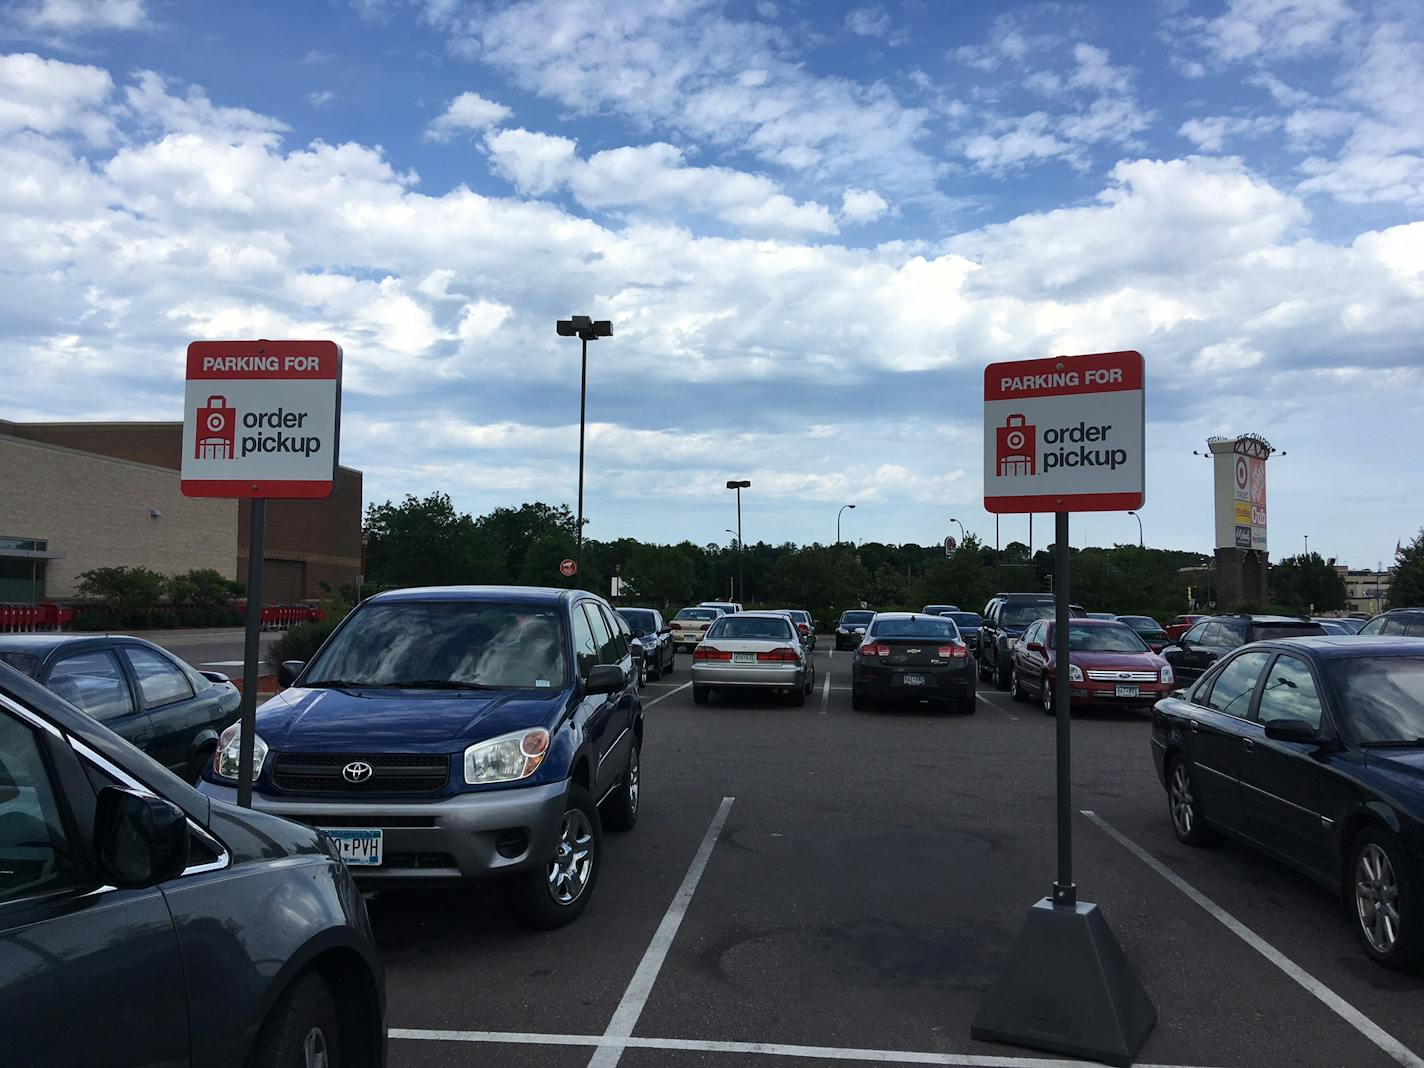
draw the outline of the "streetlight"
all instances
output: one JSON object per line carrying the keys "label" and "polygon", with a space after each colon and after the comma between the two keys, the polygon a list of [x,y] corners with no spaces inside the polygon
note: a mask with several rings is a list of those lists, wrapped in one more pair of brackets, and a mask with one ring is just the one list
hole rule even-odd
{"label": "streetlight", "polygon": [[744,548],[741,530],[742,526],[741,520],[740,494],[742,489],[749,488],[752,483],[748,480],[727,480],[726,488],[735,490],[737,501],[737,518],[738,526],[736,531],[738,546],[738,595],[745,600],[744,575]]}
{"label": "streetlight", "polygon": [[1304,537],[1304,554],[1307,558],[1309,557],[1308,538],[1308,533]]}
{"label": "streetlight", "polygon": [[841,517],[843,513],[847,508],[855,510],[856,504],[847,504],[842,506],[838,512],[837,521],[837,537],[836,541],[837,547],[841,542]]}
{"label": "streetlight", "polygon": [[559,320],[556,324],[557,335],[563,337],[580,337],[582,344],[580,410],[576,566],[577,582],[582,582],[581,560],[583,533],[583,497],[586,412],[587,346],[589,341],[612,336],[611,322],[606,320],[593,321],[589,316],[574,316],[567,320]]}
{"label": "streetlight", "polygon": [[1129,510],[1128,514],[1136,518],[1139,528],[1139,548],[1144,548],[1144,543],[1142,523],[1140,515],[1134,510]]}
{"label": "streetlight", "polygon": [[964,542],[967,536],[962,522],[955,518],[951,517],[949,521],[959,526],[961,533],[961,544]]}

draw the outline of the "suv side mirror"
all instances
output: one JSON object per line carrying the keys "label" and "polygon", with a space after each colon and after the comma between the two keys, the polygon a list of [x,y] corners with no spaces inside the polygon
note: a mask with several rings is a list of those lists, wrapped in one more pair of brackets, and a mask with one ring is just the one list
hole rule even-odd
{"label": "suv side mirror", "polygon": [[591,668],[584,683],[584,690],[587,695],[607,694],[619,692],[626,686],[627,678],[620,665],[602,664]]}
{"label": "suv side mirror", "polygon": [[277,677],[279,684],[284,687],[290,687],[305,666],[306,661],[296,660],[289,660],[281,663],[278,668]]}
{"label": "suv side mirror", "polygon": [[190,839],[186,816],[179,806],[163,798],[117,787],[104,787],[96,799],[94,846],[98,868],[105,881],[119,888],[145,888],[176,878],[189,864]]}
{"label": "suv side mirror", "polygon": [[1322,741],[1319,731],[1307,721],[1298,719],[1280,719],[1263,724],[1266,737],[1270,740],[1308,744]]}

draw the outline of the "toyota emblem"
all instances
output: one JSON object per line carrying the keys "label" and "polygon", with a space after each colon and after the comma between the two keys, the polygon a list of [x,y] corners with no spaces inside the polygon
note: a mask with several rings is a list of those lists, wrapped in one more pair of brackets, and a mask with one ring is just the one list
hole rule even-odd
{"label": "toyota emblem", "polygon": [[373,768],[369,763],[362,761],[353,761],[345,766],[342,770],[343,778],[352,783],[361,783],[370,779],[373,773]]}

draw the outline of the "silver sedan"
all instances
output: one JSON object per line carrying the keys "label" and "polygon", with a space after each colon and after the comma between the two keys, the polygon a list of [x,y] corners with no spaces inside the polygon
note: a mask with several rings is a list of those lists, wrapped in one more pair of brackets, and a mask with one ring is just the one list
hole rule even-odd
{"label": "silver sedan", "polygon": [[802,706],[814,686],[814,663],[810,649],[803,643],[795,625],[785,612],[742,612],[715,620],[706,633],[694,656],[692,667],[693,698],[696,704],[706,704],[713,690],[754,689],[784,691],[793,705]]}

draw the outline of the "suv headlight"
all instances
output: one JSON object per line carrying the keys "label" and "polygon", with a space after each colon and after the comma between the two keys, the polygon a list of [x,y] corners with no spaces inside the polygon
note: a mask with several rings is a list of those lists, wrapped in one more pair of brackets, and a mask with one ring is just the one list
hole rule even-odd
{"label": "suv headlight", "polygon": [[[236,782],[239,776],[241,735],[239,722],[229,726],[220,737],[213,761],[213,769],[215,776],[222,780]],[[257,779],[270,748],[260,736],[254,733],[253,744],[253,778]]]}
{"label": "suv headlight", "polygon": [[1170,685],[1174,683],[1174,676],[1172,668],[1170,664],[1165,664],[1161,667],[1159,677],[1162,684]]}
{"label": "suv headlight", "polygon": [[1083,672],[1079,666],[1075,664],[1069,664],[1069,676],[1070,682],[1082,683],[1084,680]]}
{"label": "suv headlight", "polygon": [[518,780],[532,775],[541,764],[548,750],[550,736],[547,730],[541,727],[511,733],[471,746],[465,750],[463,760],[465,782],[470,785],[486,784]]}

